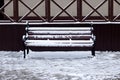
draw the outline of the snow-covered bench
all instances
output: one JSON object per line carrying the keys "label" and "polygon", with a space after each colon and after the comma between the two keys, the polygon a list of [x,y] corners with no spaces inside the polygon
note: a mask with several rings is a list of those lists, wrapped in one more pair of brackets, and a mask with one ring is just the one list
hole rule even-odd
{"label": "snow-covered bench", "polygon": [[90,49],[93,56],[95,56],[95,52],[94,48],[95,36],[93,34],[93,27],[89,26],[91,27],[31,27],[28,25],[27,24],[26,31],[26,35],[23,36],[24,46],[24,59],[26,55],[27,52],[27,54],[29,53],[29,49],[43,47],[49,47],[47,48],[52,47],[75,47],[84,48],[88,48]]}

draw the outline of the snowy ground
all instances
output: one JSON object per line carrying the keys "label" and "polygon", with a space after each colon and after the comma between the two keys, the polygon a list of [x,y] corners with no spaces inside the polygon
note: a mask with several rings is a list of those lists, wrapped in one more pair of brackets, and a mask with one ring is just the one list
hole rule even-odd
{"label": "snowy ground", "polygon": [[12,52],[0,51],[0,80],[120,80],[120,52],[96,52],[96,57],[93,58],[90,54],[91,54],[89,51],[87,52],[71,51],[73,52],[67,51],[69,52],[30,52],[26,59],[23,59],[23,53],[22,51],[18,52]]}

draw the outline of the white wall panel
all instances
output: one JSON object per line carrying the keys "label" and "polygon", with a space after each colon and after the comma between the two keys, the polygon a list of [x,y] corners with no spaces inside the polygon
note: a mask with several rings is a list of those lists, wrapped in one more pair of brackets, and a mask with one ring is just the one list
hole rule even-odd
{"label": "white wall panel", "polygon": [[[75,4],[71,4],[73,5],[66,10],[66,11],[70,13],[71,15],[76,16],[77,16],[77,2],[73,3]],[[35,10],[36,13],[42,16],[45,16],[45,2],[44,2],[36,9]],[[51,2],[51,9],[50,7],[51,11],[51,16],[54,16],[60,11],[62,10],[58,7],[51,1],[50,4]],[[104,15],[104,16],[108,16],[108,0],[103,6],[98,9],[98,11]],[[85,16],[92,10],[85,2],[82,2],[82,7],[83,5],[82,10],[82,15]],[[24,15],[29,11],[23,4],[19,2],[19,16],[23,16]],[[21,0],[31,8],[33,8],[37,3],[41,1],[42,0]],[[4,9],[6,14],[10,15],[8,16],[13,16],[13,2],[12,2]],[[71,1],[73,0],[54,0],[63,8]],[[98,4],[105,0],[85,0],[90,4],[95,8]],[[114,4],[114,16],[118,15],[120,12],[120,5],[118,5],[115,1]],[[99,16],[98,14],[94,13],[90,16]],[[69,16],[67,15],[64,13],[63,13],[59,16]],[[5,4],[10,0],[4,0]],[[32,12],[29,16],[35,16]],[[120,2],[119,0],[118,1]]]}

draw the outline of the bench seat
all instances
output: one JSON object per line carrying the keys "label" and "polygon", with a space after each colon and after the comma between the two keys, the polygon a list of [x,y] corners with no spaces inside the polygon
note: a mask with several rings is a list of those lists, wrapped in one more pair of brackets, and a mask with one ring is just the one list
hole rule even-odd
{"label": "bench seat", "polygon": [[81,40],[27,40],[25,44],[27,45],[25,46],[32,46],[45,47],[50,47],[48,46],[55,47],[88,47],[86,46],[91,47],[92,47],[94,43],[92,40],[85,40],[87,41]]}

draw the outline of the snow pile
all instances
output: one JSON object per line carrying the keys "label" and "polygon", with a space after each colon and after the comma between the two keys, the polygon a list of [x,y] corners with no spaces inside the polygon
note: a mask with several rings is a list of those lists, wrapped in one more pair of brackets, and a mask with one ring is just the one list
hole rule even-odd
{"label": "snow pile", "polygon": [[58,52],[45,52],[47,51],[41,52],[34,52],[30,51],[30,53],[25,60],[24,58],[23,60],[23,53],[22,51],[18,52],[9,52],[1,51],[0,54],[0,80],[120,80],[120,52],[96,52],[96,57],[92,57],[90,52],[88,51],[89,52],[72,51],[62,52],[56,51]]}

